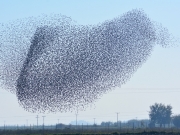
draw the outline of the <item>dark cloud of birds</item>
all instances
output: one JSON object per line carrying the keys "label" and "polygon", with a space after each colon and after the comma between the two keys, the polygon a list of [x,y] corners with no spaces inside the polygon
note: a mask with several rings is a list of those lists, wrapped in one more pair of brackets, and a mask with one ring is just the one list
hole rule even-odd
{"label": "dark cloud of birds", "polygon": [[28,18],[20,20],[17,20],[7,24],[1,24],[0,29],[0,44],[1,52],[0,57],[1,63],[0,67],[1,83],[4,88],[16,94],[19,104],[26,110],[32,112],[56,112],[58,111],[63,112],[72,111],[78,108],[78,109],[83,110],[94,102],[105,93],[111,90],[115,87],[119,87],[127,82],[142,64],[147,60],[156,44],[167,46],[171,45],[172,38],[167,29],[150,20],[150,18],[141,10],[134,9],[116,18],[94,25],[83,26],[78,24],[70,18],[62,15],[55,15],[45,16],[38,18]]}

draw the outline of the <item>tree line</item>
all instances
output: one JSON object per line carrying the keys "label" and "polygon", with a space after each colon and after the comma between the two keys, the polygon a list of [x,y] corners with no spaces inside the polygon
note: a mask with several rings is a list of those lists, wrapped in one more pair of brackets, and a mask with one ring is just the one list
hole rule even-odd
{"label": "tree line", "polygon": [[103,122],[102,121],[101,126],[114,126],[131,127],[135,128],[138,127],[148,127],[153,128],[157,126],[160,127],[169,127],[173,125],[174,126],[178,128],[180,128],[180,114],[178,115],[172,115],[172,106],[170,105],[165,105],[161,103],[155,103],[155,104],[150,106],[149,116],[149,120],[130,120],[126,122],[122,123],[120,120],[117,124],[117,122]]}

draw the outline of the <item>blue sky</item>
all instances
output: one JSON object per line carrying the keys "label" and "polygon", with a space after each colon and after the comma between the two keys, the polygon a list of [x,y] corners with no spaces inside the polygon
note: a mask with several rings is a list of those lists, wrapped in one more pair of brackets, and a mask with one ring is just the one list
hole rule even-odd
{"label": "blue sky", "polygon": [[[117,88],[102,97],[96,102],[92,108],[87,108],[87,110],[83,112],[79,112],[78,119],[93,122],[94,118],[96,118],[96,122],[107,121],[116,121],[116,112],[119,112],[119,119],[123,121],[129,119],[134,119],[136,118],[141,119],[148,118],[149,106],[156,102],[172,105],[174,114],[180,114],[179,102],[180,86],[180,45],[179,47],[165,48],[158,46],[155,47],[150,58],[148,60],[132,77],[122,88]],[[53,13],[65,15],[70,17],[78,23],[83,25],[92,24],[96,24],[113,18],[133,9],[143,9],[153,21],[161,23],[176,37],[180,37],[180,20],[179,16],[180,10],[179,6],[180,2],[179,0],[153,0],[149,1],[139,0],[128,0],[124,1],[118,0],[67,0],[28,0],[24,1],[20,0],[16,0],[12,1],[8,0],[0,0],[0,23],[7,23],[19,19],[27,18],[32,16],[37,17],[46,14],[48,15]],[[15,95],[8,92],[1,88],[0,91],[0,126],[4,124],[4,120],[6,124],[26,124],[27,118],[30,124],[36,123],[36,114],[24,111],[19,105]],[[46,115],[45,123],[50,124],[56,123],[58,118],[63,123],[67,124],[74,120],[75,120],[75,112],[72,113],[40,114],[39,123],[42,123],[42,115]]]}

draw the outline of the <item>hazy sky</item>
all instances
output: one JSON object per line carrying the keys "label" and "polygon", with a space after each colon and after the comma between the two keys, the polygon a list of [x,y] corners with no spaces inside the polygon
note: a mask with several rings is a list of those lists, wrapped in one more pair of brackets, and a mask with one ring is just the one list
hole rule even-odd
{"label": "hazy sky", "polygon": [[[151,56],[144,65],[143,64],[127,83],[120,88],[117,88],[107,94],[103,95],[91,108],[87,108],[86,111],[78,112],[78,120],[84,120],[92,123],[96,117],[96,123],[100,123],[102,121],[109,121],[116,122],[116,112],[119,112],[119,120],[124,121],[130,119],[147,119],[148,117],[149,106],[155,103],[154,102],[168,104],[172,105],[174,114],[180,114],[180,109],[179,105],[180,99],[179,97],[180,93],[180,47],[164,48],[157,45],[154,49]],[[89,24],[96,24],[118,16],[132,9],[143,9],[148,16],[153,20],[160,23],[164,26],[176,37],[180,37],[180,19],[179,15],[180,11],[180,0],[153,0],[149,1],[139,0],[96,0],[47,0],[12,0],[14,1],[6,0],[0,0],[0,23],[7,23],[14,20],[33,16],[36,17],[45,14],[50,14],[52,13],[65,15],[70,17],[78,23],[86,25]],[[29,124],[36,124],[36,113],[29,113],[22,109],[19,105],[15,94],[12,94],[1,88],[0,91],[0,126],[4,125],[4,121],[7,125],[18,124],[27,124],[27,119]],[[39,114],[39,123],[42,124],[42,116],[45,116],[45,124],[53,124],[57,123],[59,118],[59,122],[67,124],[75,120],[75,112],[70,113],[59,113]]]}

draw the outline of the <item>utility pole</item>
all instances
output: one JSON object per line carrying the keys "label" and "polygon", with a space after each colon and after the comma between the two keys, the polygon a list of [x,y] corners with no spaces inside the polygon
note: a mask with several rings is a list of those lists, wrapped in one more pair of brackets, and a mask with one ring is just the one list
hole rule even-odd
{"label": "utility pole", "polygon": [[134,132],[134,121],[133,123],[133,134]]}
{"label": "utility pole", "polygon": [[43,131],[44,129],[44,117],[46,116],[42,116],[43,118]]}
{"label": "utility pole", "polygon": [[137,117],[136,118],[136,128],[138,128],[138,124]]}
{"label": "utility pole", "polygon": [[108,123],[108,134],[109,132],[109,121]]}
{"label": "utility pole", "polygon": [[121,120],[120,122],[120,132],[121,130]]}
{"label": "utility pole", "polygon": [[76,115],[76,130],[77,128],[77,118],[78,112],[78,108],[77,106],[77,111],[75,115]]}
{"label": "utility pole", "polygon": [[117,111],[117,128],[118,126],[118,115],[119,113]]}
{"label": "utility pole", "polygon": [[36,118],[37,118],[37,129],[38,127],[38,117],[39,119],[38,114]]}
{"label": "utility pole", "polygon": [[94,131],[96,131],[95,119],[97,118],[94,118]]}
{"label": "utility pole", "polygon": [[4,122],[4,132],[5,130],[5,120]]}
{"label": "utility pole", "polygon": [[42,116],[43,118],[43,135],[44,135],[44,117],[46,116]]}
{"label": "utility pole", "polygon": [[76,113],[76,130],[77,128],[77,117],[78,113]]}
{"label": "utility pole", "polygon": [[58,118],[58,122],[56,126],[56,130],[58,128],[59,120]]}
{"label": "utility pole", "polygon": [[26,120],[27,124],[27,128],[28,126],[28,120]]}

